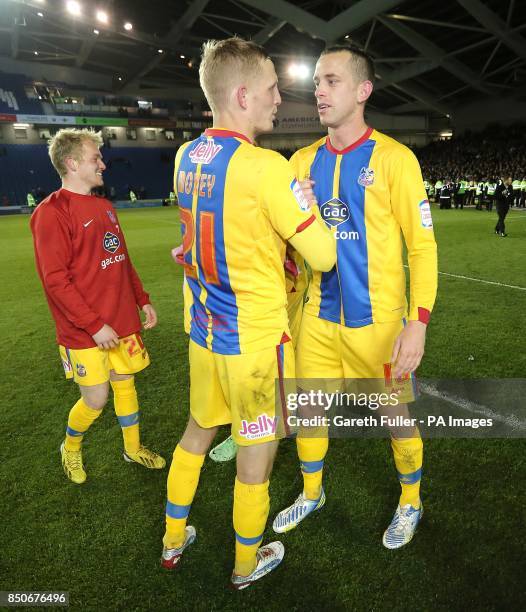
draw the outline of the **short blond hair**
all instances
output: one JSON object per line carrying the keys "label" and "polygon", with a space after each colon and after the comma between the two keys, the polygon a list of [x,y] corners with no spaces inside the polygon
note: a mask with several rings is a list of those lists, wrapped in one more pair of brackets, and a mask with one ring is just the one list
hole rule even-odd
{"label": "short blond hair", "polygon": [[199,70],[200,84],[211,109],[214,113],[227,106],[228,92],[237,80],[257,76],[261,68],[261,63],[269,58],[264,48],[252,41],[247,41],[238,37],[233,37],[222,40],[210,40],[203,44],[201,62]]}
{"label": "short blond hair", "polygon": [[82,146],[84,142],[91,141],[99,148],[103,145],[103,139],[101,133],[90,129],[84,129],[66,128],[58,131],[48,142],[48,150],[51,161],[58,174],[63,178],[67,173],[67,168],[65,164],[66,157],[72,158],[78,161],[82,161]]}

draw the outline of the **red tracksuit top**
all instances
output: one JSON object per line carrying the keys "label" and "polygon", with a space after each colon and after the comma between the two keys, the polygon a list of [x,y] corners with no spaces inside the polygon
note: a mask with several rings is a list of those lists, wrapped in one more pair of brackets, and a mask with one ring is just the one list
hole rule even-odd
{"label": "red tracksuit top", "polygon": [[130,260],[121,228],[112,204],[104,198],[74,193],[65,189],[59,189],[41,202],[32,215],[30,225],[33,235],[36,265],[56,327],[57,343],[76,350],[97,346],[92,337],[105,324],[110,325],[121,338],[141,330],[141,323],[137,307],[141,307],[151,302]]}

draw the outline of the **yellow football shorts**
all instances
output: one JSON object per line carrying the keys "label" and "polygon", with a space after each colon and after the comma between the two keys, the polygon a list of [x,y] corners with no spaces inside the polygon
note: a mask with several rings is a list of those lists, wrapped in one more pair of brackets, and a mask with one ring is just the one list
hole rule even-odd
{"label": "yellow football shorts", "polygon": [[110,370],[114,370],[118,374],[134,374],[146,368],[150,363],[150,359],[140,334],[136,333],[120,339],[118,347],[106,350],[95,347],[84,349],[69,349],[59,344],[59,351],[67,380],[73,378],[78,385],[91,386],[107,382],[110,378]]}
{"label": "yellow football shorts", "polygon": [[[294,349],[291,341],[258,352],[235,355],[222,355],[211,351],[190,340],[189,347],[190,371],[190,412],[197,423],[204,429],[231,423],[231,432],[237,445],[245,446],[272,441],[283,436],[282,432],[285,415],[285,393],[284,378],[294,379]],[[276,405],[282,412],[282,419],[276,414]],[[276,399],[276,388],[279,395]]]}
{"label": "yellow football shorts", "polygon": [[415,378],[413,374],[400,379],[393,379],[391,359],[394,342],[406,324],[401,320],[393,322],[375,323],[357,328],[347,327],[304,313],[302,318],[296,353],[296,372],[298,379],[360,380],[373,379],[381,386],[380,392],[397,392],[400,403],[412,402],[415,398]]}

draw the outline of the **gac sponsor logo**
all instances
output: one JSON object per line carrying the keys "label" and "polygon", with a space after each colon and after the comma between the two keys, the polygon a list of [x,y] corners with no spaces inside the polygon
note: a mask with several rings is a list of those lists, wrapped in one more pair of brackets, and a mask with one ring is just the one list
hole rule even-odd
{"label": "gac sponsor logo", "polygon": [[334,235],[337,240],[359,240],[360,236],[358,232],[353,230],[341,230],[337,227],[350,219],[350,210],[348,205],[344,202],[337,198],[333,198],[320,206],[320,212],[327,225],[331,228],[336,228]]}
{"label": "gac sponsor logo", "polygon": [[210,164],[223,147],[215,143],[213,139],[208,139],[206,142],[200,141],[188,155],[193,164]]}
{"label": "gac sponsor logo", "polygon": [[335,227],[350,219],[350,210],[347,204],[337,198],[327,201],[320,206],[321,217],[324,219],[327,225]]}
{"label": "gac sponsor logo", "polygon": [[350,230],[352,231],[339,230],[337,229],[334,234],[335,238],[338,240],[354,240],[356,241],[360,239],[359,233],[356,231]]}
{"label": "gac sponsor logo", "polygon": [[115,253],[120,246],[120,241],[117,235],[110,232],[106,232],[103,239],[103,248],[107,251],[111,253]]}
{"label": "gac sponsor logo", "polygon": [[101,265],[102,269],[106,269],[109,266],[115,263],[117,263],[125,260],[125,254],[120,254],[113,257],[111,257],[101,260]]}
{"label": "gac sponsor logo", "polygon": [[266,414],[258,415],[256,422],[249,422],[244,419],[241,422],[241,428],[238,434],[248,439],[256,439],[272,435],[276,433],[277,417],[268,417]]}

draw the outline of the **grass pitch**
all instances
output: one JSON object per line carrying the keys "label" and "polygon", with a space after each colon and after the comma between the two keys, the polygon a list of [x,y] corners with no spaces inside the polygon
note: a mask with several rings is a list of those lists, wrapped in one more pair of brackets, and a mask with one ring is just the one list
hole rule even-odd
{"label": "grass pitch", "polygon": [[[219,465],[206,461],[190,518],[198,533],[197,542],[186,553],[178,573],[164,573],[159,566],[167,471],[151,472],[122,460],[120,431],[110,403],[85,439],[84,454],[89,481],[76,487],[63,476],[58,453],[70,407],[78,399],[75,385],[64,380],[51,320],[34,267],[27,216],[0,218],[3,303],[0,326],[3,343],[0,431],[1,530],[0,541],[0,590],[68,590],[72,609],[130,610],[518,610],[525,605],[523,548],[526,465],[524,440],[432,440],[425,442],[423,497],[426,514],[413,542],[400,551],[387,551],[380,538],[394,511],[399,492],[389,445],[386,440],[334,440],[327,459],[325,480],[328,502],[324,510],[281,538],[287,548],[283,565],[251,589],[237,594],[227,588],[234,552],[231,510],[235,464]],[[438,299],[429,329],[425,358],[418,374],[423,377],[477,378],[523,377],[525,370],[526,291],[501,285],[526,288],[524,257],[526,214],[512,211],[507,224],[508,239],[492,234],[497,215],[473,210],[434,211],[440,270],[453,276],[440,275]],[[181,242],[177,209],[120,211],[130,254],[160,316],[159,326],[144,335],[153,363],[138,379],[143,441],[169,459],[188,415],[188,378],[187,341],[182,328],[181,270],[171,261],[170,248]],[[280,446],[271,483],[271,518],[299,494],[301,483],[294,444],[286,440]],[[268,526],[264,541],[276,539]],[[459,276],[499,283],[488,284]]]}

